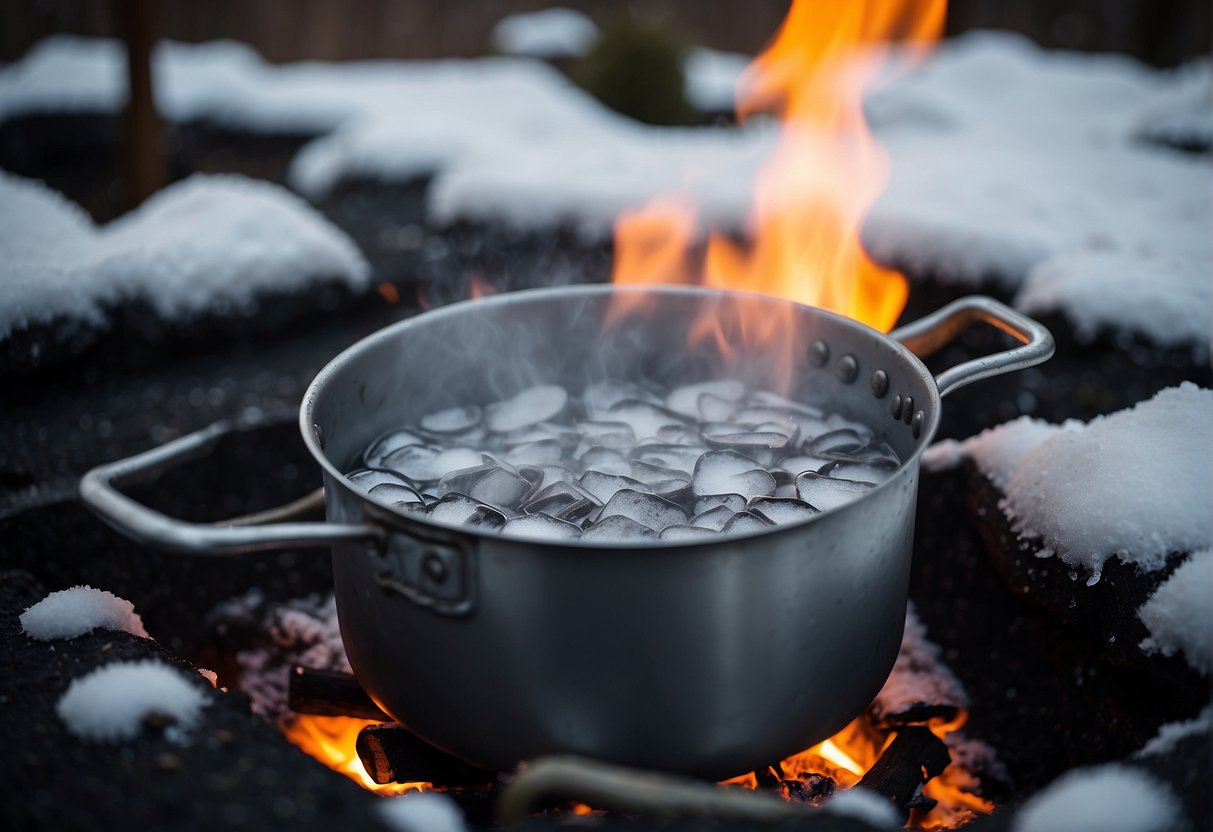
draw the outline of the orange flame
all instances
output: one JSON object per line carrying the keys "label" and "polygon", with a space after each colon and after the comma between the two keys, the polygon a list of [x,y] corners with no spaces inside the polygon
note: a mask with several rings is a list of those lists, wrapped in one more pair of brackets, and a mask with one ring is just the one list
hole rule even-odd
{"label": "orange flame", "polygon": [[373,721],[342,717],[333,717],[306,715],[300,714],[283,723],[282,728],[287,739],[303,751],[350,778],[367,789],[382,795],[398,795],[409,791],[433,789],[433,784],[429,782],[418,782],[378,784],[367,773],[356,751],[356,741],[359,733],[366,725],[377,724]]}
{"label": "orange flame", "polygon": [[[903,275],[875,264],[861,248],[859,233],[863,217],[887,182],[888,159],[869,133],[862,109],[862,94],[879,67],[874,47],[887,41],[902,40],[909,56],[921,53],[941,33],[947,0],[858,0],[834,3],[796,0],[771,46],[749,66],[739,88],[738,113],[743,120],[759,113],[775,113],[784,125],[779,145],[758,176],[750,219],[753,243],[743,248],[719,233],[712,233],[700,265],[689,252],[696,235],[696,210],[684,200],[663,196],[621,216],[616,222],[614,282],[619,284],[698,283],[714,288],[747,290],[785,298],[844,314],[887,332],[895,322],[909,293]],[[739,336],[750,346],[768,344],[786,334],[791,319],[748,323]],[[738,327],[705,319],[691,333],[692,344],[713,336],[725,352]],[[630,298],[626,307],[613,309],[608,324],[638,303]]]}

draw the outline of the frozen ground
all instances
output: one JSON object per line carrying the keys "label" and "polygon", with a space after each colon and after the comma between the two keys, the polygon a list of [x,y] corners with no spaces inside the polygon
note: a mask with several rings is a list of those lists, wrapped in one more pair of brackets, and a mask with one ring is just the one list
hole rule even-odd
{"label": "frozen ground", "polygon": [[[1123,57],[1047,52],[1009,34],[974,33],[943,44],[928,63],[869,95],[870,120],[892,158],[892,180],[865,224],[865,242],[877,256],[917,273],[969,286],[996,285],[1033,311],[1063,310],[1083,335],[1108,327],[1146,335],[1157,343],[1207,345],[1213,297],[1206,277],[1213,268],[1213,189],[1209,157],[1169,150],[1146,138],[1200,143],[1210,137],[1208,63],[1162,73]],[[175,121],[205,120],[252,131],[307,130],[325,133],[302,150],[292,166],[291,181],[303,193],[317,198],[343,179],[356,176],[393,182],[432,175],[428,211],[433,224],[472,220],[532,231],[571,226],[589,239],[606,239],[619,212],[661,193],[677,192],[698,203],[703,225],[744,229],[754,174],[776,141],[770,124],[739,128],[663,128],[640,125],[603,108],[548,67],[525,59],[495,58],[465,61],[267,64],[241,44],[218,42],[200,45],[162,44],[155,56],[162,110]],[[22,60],[0,71],[0,117],[42,112],[110,112],[122,103],[122,55],[114,42],[59,37],[43,42]],[[687,65],[712,64],[712,94],[721,98],[741,64],[707,54]]]}

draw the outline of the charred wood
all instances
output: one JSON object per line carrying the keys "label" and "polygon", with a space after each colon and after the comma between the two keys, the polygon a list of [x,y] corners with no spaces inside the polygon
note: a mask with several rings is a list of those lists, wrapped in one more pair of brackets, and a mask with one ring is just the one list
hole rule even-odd
{"label": "charred wood", "polygon": [[942,772],[952,760],[947,746],[926,727],[909,726],[900,730],[894,740],[857,785],[873,790],[889,798],[906,817],[911,809],[929,810],[936,802],[922,795],[921,789],[929,780]]}
{"label": "charred wood", "polygon": [[373,720],[388,721],[392,719],[380,709],[351,674],[296,666],[291,667],[288,689],[288,707],[296,713],[324,716],[341,716]]}
{"label": "charred wood", "polygon": [[357,752],[367,772],[376,783],[430,782],[447,787],[467,787],[491,785],[497,781],[497,773],[474,767],[430,745],[399,724],[369,725],[360,732],[356,744]]}

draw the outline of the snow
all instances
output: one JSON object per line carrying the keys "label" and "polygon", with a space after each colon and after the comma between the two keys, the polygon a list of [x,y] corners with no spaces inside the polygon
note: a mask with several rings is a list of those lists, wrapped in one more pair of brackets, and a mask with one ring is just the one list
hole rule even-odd
{"label": "snow", "polygon": [[494,27],[491,37],[492,46],[503,54],[544,59],[556,59],[578,57],[588,52],[598,38],[598,28],[590,18],[580,11],[561,7],[552,7],[537,12],[514,14],[504,18]]}
{"label": "snow", "polygon": [[395,832],[463,832],[467,828],[463,814],[454,800],[443,794],[430,791],[417,791],[393,798],[377,801],[377,808],[380,818]]}
{"label": "snow", "polygon": [[961,683],[941,660],[939,647],[927,638],[925,627],[917,617],[911,604],[907,610],[902,641],[896,661],[888,679],[873,703],[873,711],[877,718],[903,713],[918,705],[945,705],[963,708],[968,706],[969,698]]}
{"label": "snow", "polygon": [[51,593],[20,615],[21,626],[26,635],[37,640],[73,639],[91,632],[97,628],[125,631],[142,638],[149,637],[132,603],[111,593],[85,585]]}
{"label": "snow", "polygon": [[62,316],[103,324],[108,307],[134,299],[146,301],[165,319],[182,318],[213,309],[237,308],[252,311],[257,291],[297,287],[321,279],[338,279],[356,288],[367,284],[370,267],[350,239],[299,198],[272,184],[236,176],[195,176],[161,190],[135,210],[102,227],[95,227],[78,208],[38,182],[0,172],[0,250],[6,254],[0,269],[0,287],[6,301],[0,305],[0,338],[36,323],[46,323]]}
{"label": "snow", "polygon": [[1166,832],[1186,828],[1179,800],[1165,784],[1159,782],[1142,770],[1117,764],[1071,770],[1036,794],[1014,814],[1010,832]]}
{"label": "snow", "polygon": [[824,810],[832,814],[857,819],[872,827],[895,829],[900,828],[903,824],[902,818],[890,799],[867,788],[855,787],[834,794],[825,805]]}
{"label": "snow", "polygon": [[683,70],[685,78],[684,93],[688,103],[697,110],[707,113],[728,113],[734,111],[736,88],[746,68],[752,60],[752,56],[700,47],[688,50],[683,61]]}
{"label": "snow", "polygon": [[1213,729],[1213,706],[1207,706],[1198,716],[1190,720],[1163,724],[1157,734],[1144,747],[1134,754],[1134,758],[1141,758],[1169,754],[1177,743],[1188,737],[1211,733]]}
{"label": "snow", "polygon": [[1146,626],[1150,634],[1140,645],[1148,653],[1160,652],[1168,657],[1180,651],[1190,666],[1207,675],[1213,670],[1213,548],[1192,553],[1154,592],[1138,611],[1138,616]]}
{"label": "snow", "polygon": [[145,660],[137,662],[120,662],[109,664],[73,681],[58,702],[56,710],[69,732],[83,740],[110,743],[137,738],[147,718],[168,718],[173,724],[165,733],[172,741],[183,742],[187,730],[199,721],[202,708],[209,704],[207,696],[197,683],[192,682],[180,671],[159,660]]}
{"label": "snow", "polygon": [[1209,510],[1209,498],[1213,491],[1213,470],[1209,449],[1213,447],[1213,391],[1185,382],[1133,407],[1082,425],[1071,421],[1059,426],[1024,417],[964,441],[965,452],[1006,496],[1001,506],[1019,534],[1042,541],[1042,556],[1056,554],[1069,565],[1089,570],[1091,584],[1099,580],[1104,561],[1113,555],[1146,571],[1161,567],[1169,553],[1198,551],[1213,546],[1213,514]]}

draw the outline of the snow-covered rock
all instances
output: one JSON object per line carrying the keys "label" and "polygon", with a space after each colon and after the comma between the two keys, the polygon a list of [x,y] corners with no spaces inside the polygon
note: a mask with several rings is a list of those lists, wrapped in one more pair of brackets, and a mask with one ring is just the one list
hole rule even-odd
{"label": "snow-covered rock", "polygon": [[73,639],[99,628],[124,631],[142,638],[149,637],[132,603],[111,593],[85,585],[51,593],[26,610],[19,618],[25,635],[37,640]]}
{"label": "snow-covered rock", "polygon": [[1135,759],[1169,754],[1177,744],[1188,737],[1209,734],[1213,729],[1213,706],[1208,706],[1194,719],[1164,724],[1153,738],[1134,755]]}
{"label": "snow-covered rock", "polygon": [[165,319],[184,318],[209,310],[251,308],[259,291],[298,289],[322,280],[336,280],[358,289],[369,280],[370,266],[349,238],[298,197],[277,186],[238,176],[196,176],[161,190],[133,212],[98,228],[75,206],[39,183],[0,172],[0,294],[0,339],[29,326],[66,317],[104,324],[107,308],[135,299],[147,302]]}
{"label": "snow-covered rock", "polygon": [[[1138,616],[1146,626],[1150,634],[1140,645],[1147,652],[1160,652],[1168,657],[1179,651],[1191,666],[1207,675],[1213,668],[1213,548],[1192,553],[1154,592],[1138,612]],[[1210,505],[1206,498],[1206,511]]]}
{"label": "snow-covered rock", "polygon": [[1142,770],[1118,764],[1071,770],[1035,795],[1017,811],[1011,825],[1012,832],[1177,832],[1186,828],[1180,802],[1168,786],[1155,780]]}
{"label": "snow-covered rock", "polygon": [[514,14],[501,19],[492,30],[491,44],[501,54],[547,59],[575,58],[586,53],[598,38],[598,28],[588,16],[577,10],[561,7],[552,7],[535,12]]}
{"label": "snow-covered rock", "polygon": [[173,741],[183,742],[188,730],[199,722],[202,708],[209,704],[206,694],[179,671],[159,660],[145,660],[137,662],[118,662],[101,667],[72,682],[57,704],[56,711],[71,733],[82,740],[112,743],[137,738],[147,718],[162,718],[172,722],[166,733]]}

